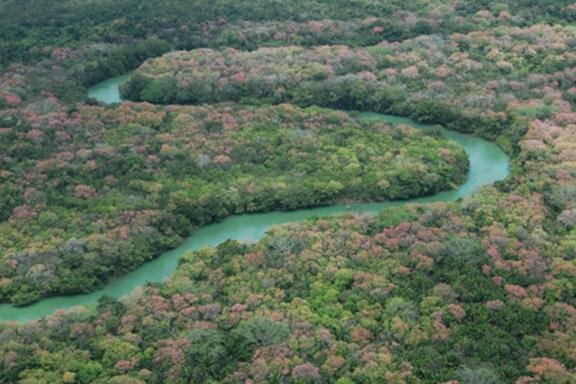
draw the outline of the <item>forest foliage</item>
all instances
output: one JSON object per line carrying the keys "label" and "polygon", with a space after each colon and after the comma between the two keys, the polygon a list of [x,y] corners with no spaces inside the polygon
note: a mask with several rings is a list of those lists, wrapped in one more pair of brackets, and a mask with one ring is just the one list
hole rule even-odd
{"label": "forest foliage", "polygon": [[279,103],[288,102],[303,106],[318,105],[339,109],[376,111],[411,117],[419,121],[438,123],[454,129],[473,133],[499,142],[506,149],[515,151],[518,137],[506,137],[524,129],[521,117],[546,119],[562,102],[542,91],[552,86],[566,94],[573,87],[575,76],[573,67],[576,36],[572,28],[537,25],[527,28],[501,28],[467,34],[453,34],[447,37],[435,35],[406,40],[400,43],[384,41],[380,44],[363,48],[352,48],[348,46],[317,46],[309,49],[295,46],[272,48],[266,47],[251,51],[199,49],[188,52],[173,52],[145,62],[122,88],[123,94],[130,99],[162,103],[206,103],[223,101]]}
{"label": "forest foliage", "polygon": [[[90,289],[176,244],[190,229],[235,212],[321,204],[342,199],[375,199],[399,196],[408,181],[423,194],[459,181],[466,165],[461,151],[443,141],[404,128],[365,123],[342,112],[300,108],[282,103],[389,112],[444,125],[494,140],[513,157],[511,177],[462,201],[391,209],[375,217],[355,215],[277,227],[256,245],[230,242],[186,256],[168,283],[150,284],[121,301],[104,297],[94,306],[24,324],[0,324],[0,382],[41,383],[381,383],[576,383],[576,114],[574,5],[568,0],[487,2],[333,0],[297,1],[161,1],[71,1],[2,1],[0,12],[6,16],[0,28],[0,201],[2,257],[0,287],[3,298],[26,304],[44,295]],[[164,103],[229,101],[261,105],[257,108],[237,105],[159,106],[137,102],[105,107],[85,97],[85,85],[138,68],[145,60],[178,49],[143,64],[123,91],[132,98]],[[302,190],[292,181],[310,172]],[[310,191],[321,192],[323,201],[315,200]],[[372,167],[390,161],[394,167]],[[259,152],[268,154],[262,165]]]}
{"label": "forest foliage", "polygon": [[322,110],[317,108],[302,109],[289,105],[250,109],[235,106],[165,107],[127,103],[115,108],[84,106],[73,112],[68,111],[53,98],[45,103],[53,111],[42,115],[30,109],[8,110],[0,115],[8,123],[0,132],[3,167],[0,189],[0,231],[2,238],[0,245],[0,300],[24,306],[45,296],[88,292],[133,269],[177,244],[194,229],[233,214],[312,207],[347,201],[379,201],[422,196],[453,188],[467,177],[468,160],[463,150],[452,143],[412,128],[365,121],[342,112]]}

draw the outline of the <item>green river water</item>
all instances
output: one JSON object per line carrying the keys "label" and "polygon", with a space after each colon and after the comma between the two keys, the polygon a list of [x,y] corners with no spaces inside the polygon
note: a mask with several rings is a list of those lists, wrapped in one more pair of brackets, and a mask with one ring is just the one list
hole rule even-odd
{"label": "green river water", "polygon": [[[136,288],[148,282],[160,282],[170,276],[176,268],[179,259],[188,252],[208,246],[214,246],[228,239],[234,239],[251,242],[260,239],[270,227],[280,224],[301,221],[314,216],[329,216],[357,212],[374,214],[384,208],[411,203],[422,203],[442,201],[452,201],[469,195],[482,186],[507,178],[509,167],[508,158],[504,152],[493,143],[473,136],[441,128],[443,135],[458,144],[467,152],[470,162],[470,170],[468,180],[456,190],[448,191],[425,197],[407,200],[378,203],[362,203],[347,205],[338,205],[285,212],[273,212],[261,214],[249,214],[232,216],[220,222],[206,226],[194,232],[176,248],[163,254],[122,277],[111,282],[102,289],[89,294],[48,298],[27,307],[17,307],[7,304],[0,305],[0,321],[24,321],[36,319],[49,315],[58,310],[95,303],[103,295],[120,297],[131,293]],[[114,103],[121,102],[118,86],[130,75],[125,75],[97,84],[89,89],[88,94],[105,103]],[[399,124],[408,124],[417,128],[430,129],[430,125],[420,124],[408,119],[394,116],[372,113],[362,113],[363,118]]]}

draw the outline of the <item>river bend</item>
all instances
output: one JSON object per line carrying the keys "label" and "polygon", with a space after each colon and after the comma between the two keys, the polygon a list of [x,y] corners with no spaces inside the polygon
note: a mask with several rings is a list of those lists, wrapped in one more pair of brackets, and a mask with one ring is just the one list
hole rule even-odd
{"label": "river bend", "polygon": [[[442,192],[434,195],[407,200],[376,203],[362,203],[347,205],[337,205],[284,212],[272,212],[268,213],[235,215],[197,230],[174,249],[166,252],[135,270],[111,282],[103,289],[87,294],[48,298],[26,307],[15,307],[9,304],[0,305],[0,321],[24,321],[36,319],[49,315],[58,310],[95,303],[103,295],[118,297],[126,295],[148,282],[161,282],[173,273],[181,257],[189,252],[208,246],[215,246],[228,239],[236,239],[242,241],[257,241],[274,225],[301,221],[314,216],[322,217],[357,212],[374,214],[385,208],[411,203],[423,203],[443,201],[452,201],[469,195],[481,187],[507,177],[509,170],[508,156],[493,143],[477,137],[441,128],[442,134],[462,147],[468,155],[470,163],[470,169],[467,181],[456,190]],[[88,95],[108,104],[120,102],[119,86],[130,74],[110,79],[95,85],[88,90]],[[420,129],[431,129],[431,125],[421,124],[409,119],[395,116],[372,113],[363,113],[363,118],[397,124],[407,124]]]}

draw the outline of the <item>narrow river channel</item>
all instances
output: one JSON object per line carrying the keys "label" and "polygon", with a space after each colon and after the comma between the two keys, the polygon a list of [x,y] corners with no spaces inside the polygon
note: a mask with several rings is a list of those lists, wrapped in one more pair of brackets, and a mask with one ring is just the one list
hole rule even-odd
{"label": "narrow river channel", "polygon": [[[220,222],[206,226],[194,232],[176,248],[143,265],[139,268],[112,282],[102,289],[89,294],[48,298],[27,307],[17,307],[7,304],[0,305],[0,321],[24,321],[41,318],[61,309],[68,309],[72,307],[93,304],[103,295],[118,297],[126,295],[147,282],[160,282],[170,276],[176,268],[179,259],[187,253],[208,246],[214,246],[228,239],[235,239],[243,241],[257,241],[274,225],[301,221],[314,216],[330,216],[358,212],[374,214],[385,208],[411,203],[422,203],[442,201],[451,201],[470,195],[480,187],[508,177],[509,163],[507,155],[495,144],[477,137],[441,128],[442,134],[462,147],[469,156],[470,170],[468,180],[456,190],[448,191],[425,197],[407,200],[376,203],[361,203],[349,205],[338,205],[284,212],[273,212],[261,214],[248,214],[232,216]],[[120,103],[119,85],[130,75],[124,75],[95,85],[89,89],[88,94],[105,103]],[[418,123],[412,120],[395,116],[372,113],[361,113],[363,117],[370,120],[378,120],[396,124],[407,124],[420,129],[429,129],[433,126]]]}

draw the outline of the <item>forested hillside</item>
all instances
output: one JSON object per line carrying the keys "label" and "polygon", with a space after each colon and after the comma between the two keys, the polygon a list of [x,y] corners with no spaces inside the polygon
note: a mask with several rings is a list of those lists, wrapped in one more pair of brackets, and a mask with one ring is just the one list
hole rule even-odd
{"label": "forested hillside", "polygon": [[[92,291],[175,246],[197,228],[237,213],[291,209],[345,202],[412,198],[453,188],[465,180],[469,163],[463,150],[436,133],[363,119],[355,110],[395,114],[473,134],[497,143],[511,157],[510,177],[459,201],[406,205],[369,215],[318,218],[274,228],[254,245],[231,241],[186,255],[168,282],[147,284],[126,298],[101,297],[99,303],[22,324],[0,322],[0,383],[335,383],[339,384],[400,383],[489,384],[576,383],[576,79],[576,5],[571,1],[444,1],[306,0],[209,1],[13,0],[0,3],[0,147],[0,301],[23,305],[55,295]],[[121,92],[132,101],[107,106],[86,94],[87,85],[135,70]]]}

